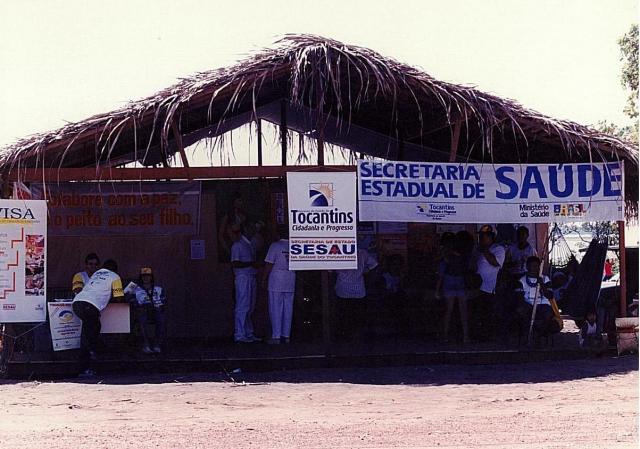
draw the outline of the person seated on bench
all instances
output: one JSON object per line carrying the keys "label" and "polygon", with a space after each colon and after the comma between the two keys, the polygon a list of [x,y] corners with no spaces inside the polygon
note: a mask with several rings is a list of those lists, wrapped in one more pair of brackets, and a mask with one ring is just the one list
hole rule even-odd
{"label": "person seated on bench", "polygon": [[[165,331],[165,308],[166,300],[164,291],[161,286],[156,285],[152,269],[147,267],[143,267],[140,272],[140,277],[135,290],[135,294],[137,306],[137,316],[144,342],[142,351],[146,354],[156,353],[160,353]],[[151,347],[151,341],[148,334],[147,325],[150,319],[155,322],[154,345]]]}
{"label": "person seated on bench", "polygon": [[532,256],[527,259],[526,265],[527,271],[519,280],[519,285],[516,293],[521,299],[520,303],[517,309],[518,316],[524,333],[528,332],[533,309],[534,301],[537,305],[534,326],[535,335],[544,336],[556,333],[560,330],[557,322],[554,317],[554,313],[550,301],[553,297],[553,292],[548,277],[540,274],[540,270],[541,260],[536,256]]}

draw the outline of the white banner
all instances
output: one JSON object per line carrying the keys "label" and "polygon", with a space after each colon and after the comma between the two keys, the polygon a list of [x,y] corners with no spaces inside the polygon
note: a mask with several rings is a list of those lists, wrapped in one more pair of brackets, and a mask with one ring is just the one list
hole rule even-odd
{"label": "white banner", "polygon": [[583,164],[570,164],[502,165],[413,162],[379,162],[360,160],[358,164],[358,182],[359,220],[364,221],[395,221],[451,223],[522,223],[576,221],[615,221],[624,219],[624,186],[622,162]]}
{"label": "white banner", "polygon": [[355,192],[356,180],[355,172],[347,172],[333,173],[329,172],[296,172],[287,174],[289,225],[289,269],[297,270],[357,269],[356,231],[356,196]]}
{"label": "white banner", "polygon": [[81,342],[81,330],[82,322],[74,313],[72,307],[72,301],[66,301],[62,302],[52,302],[48,303],[49,317],[52,340],[53,350],[57,351],[80,348]]}
{"label": "white banner", "polygon": [[47,226],[47,206],[45,201],[27,200],[4,200],[0,201],[0,323],[39,322],[46,322],[46,248]]}

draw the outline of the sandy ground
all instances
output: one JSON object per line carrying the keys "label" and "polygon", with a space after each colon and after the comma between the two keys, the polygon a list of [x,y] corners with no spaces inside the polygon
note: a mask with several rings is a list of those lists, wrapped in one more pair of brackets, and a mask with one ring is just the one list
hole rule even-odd
{"label": "sandy ground", "polygon": [[0,445],[1,449],[26,448],[103,448],[328,447],[519,448],[636,448],[638,443],[638,360],[633,357],[519,365],[465,366],[430,366],[393,368],[296,371],[256,374],[233,374],[235,382],[222,373],[178,376],[116,376],[97,378],[90,381],[0,382]]}

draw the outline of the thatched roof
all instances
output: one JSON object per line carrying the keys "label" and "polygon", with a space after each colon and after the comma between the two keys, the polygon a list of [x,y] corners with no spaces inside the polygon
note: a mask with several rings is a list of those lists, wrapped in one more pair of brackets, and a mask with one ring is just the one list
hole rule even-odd
{"label": "thatched roof", "polygon": [[[130,103],[123,108],[67,125],[54,131],[28,136],[0,151],[0,166],[6,169],[21,167],[79,167],[96,165],[116,165],[136,160],[149,164],[175,151],[172,125],[184,136],[193,136],[186,145],[204,137],[211,137],[258,117],[280,121],[273,108],[284,98],[291,116],[287,123],[290,128],[313,136],[323,127],[331,130],[323,133],[325,140],[365,153],[383,157],[425,160],[447,160],[454,122],[462,123],[457,160],[490,161],[496,163],[577,162],[624,159],[627,170],[627,197],[637,202],[637,179],[638,151],[635,145],[571,121],[555,119],[523,107],[516,102],[479,91],[475,88],[436,80],[422,70],[380,55],[372,50],[310,35],[288,35],[276,44],[232,66],[195,74],[152,96]],[[357,132],[385,138],[389,143],[384,150],[369,151],[356,143]]]}

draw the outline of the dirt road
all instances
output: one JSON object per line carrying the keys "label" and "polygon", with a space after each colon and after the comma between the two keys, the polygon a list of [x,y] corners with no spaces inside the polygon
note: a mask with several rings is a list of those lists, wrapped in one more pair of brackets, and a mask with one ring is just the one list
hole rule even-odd
{"label": "dirt road", "polygon": [[296,371],[235,376],[236,384],[224,374],[172,376],[112,376],[84,382],[75,381],[0,383],[0,447],[4,449],[33,448],[135,448],[328,447],[517,448],[636,448],[638,443],[638,360],[632,356],[622,358],[520,365],[450,366]]}

